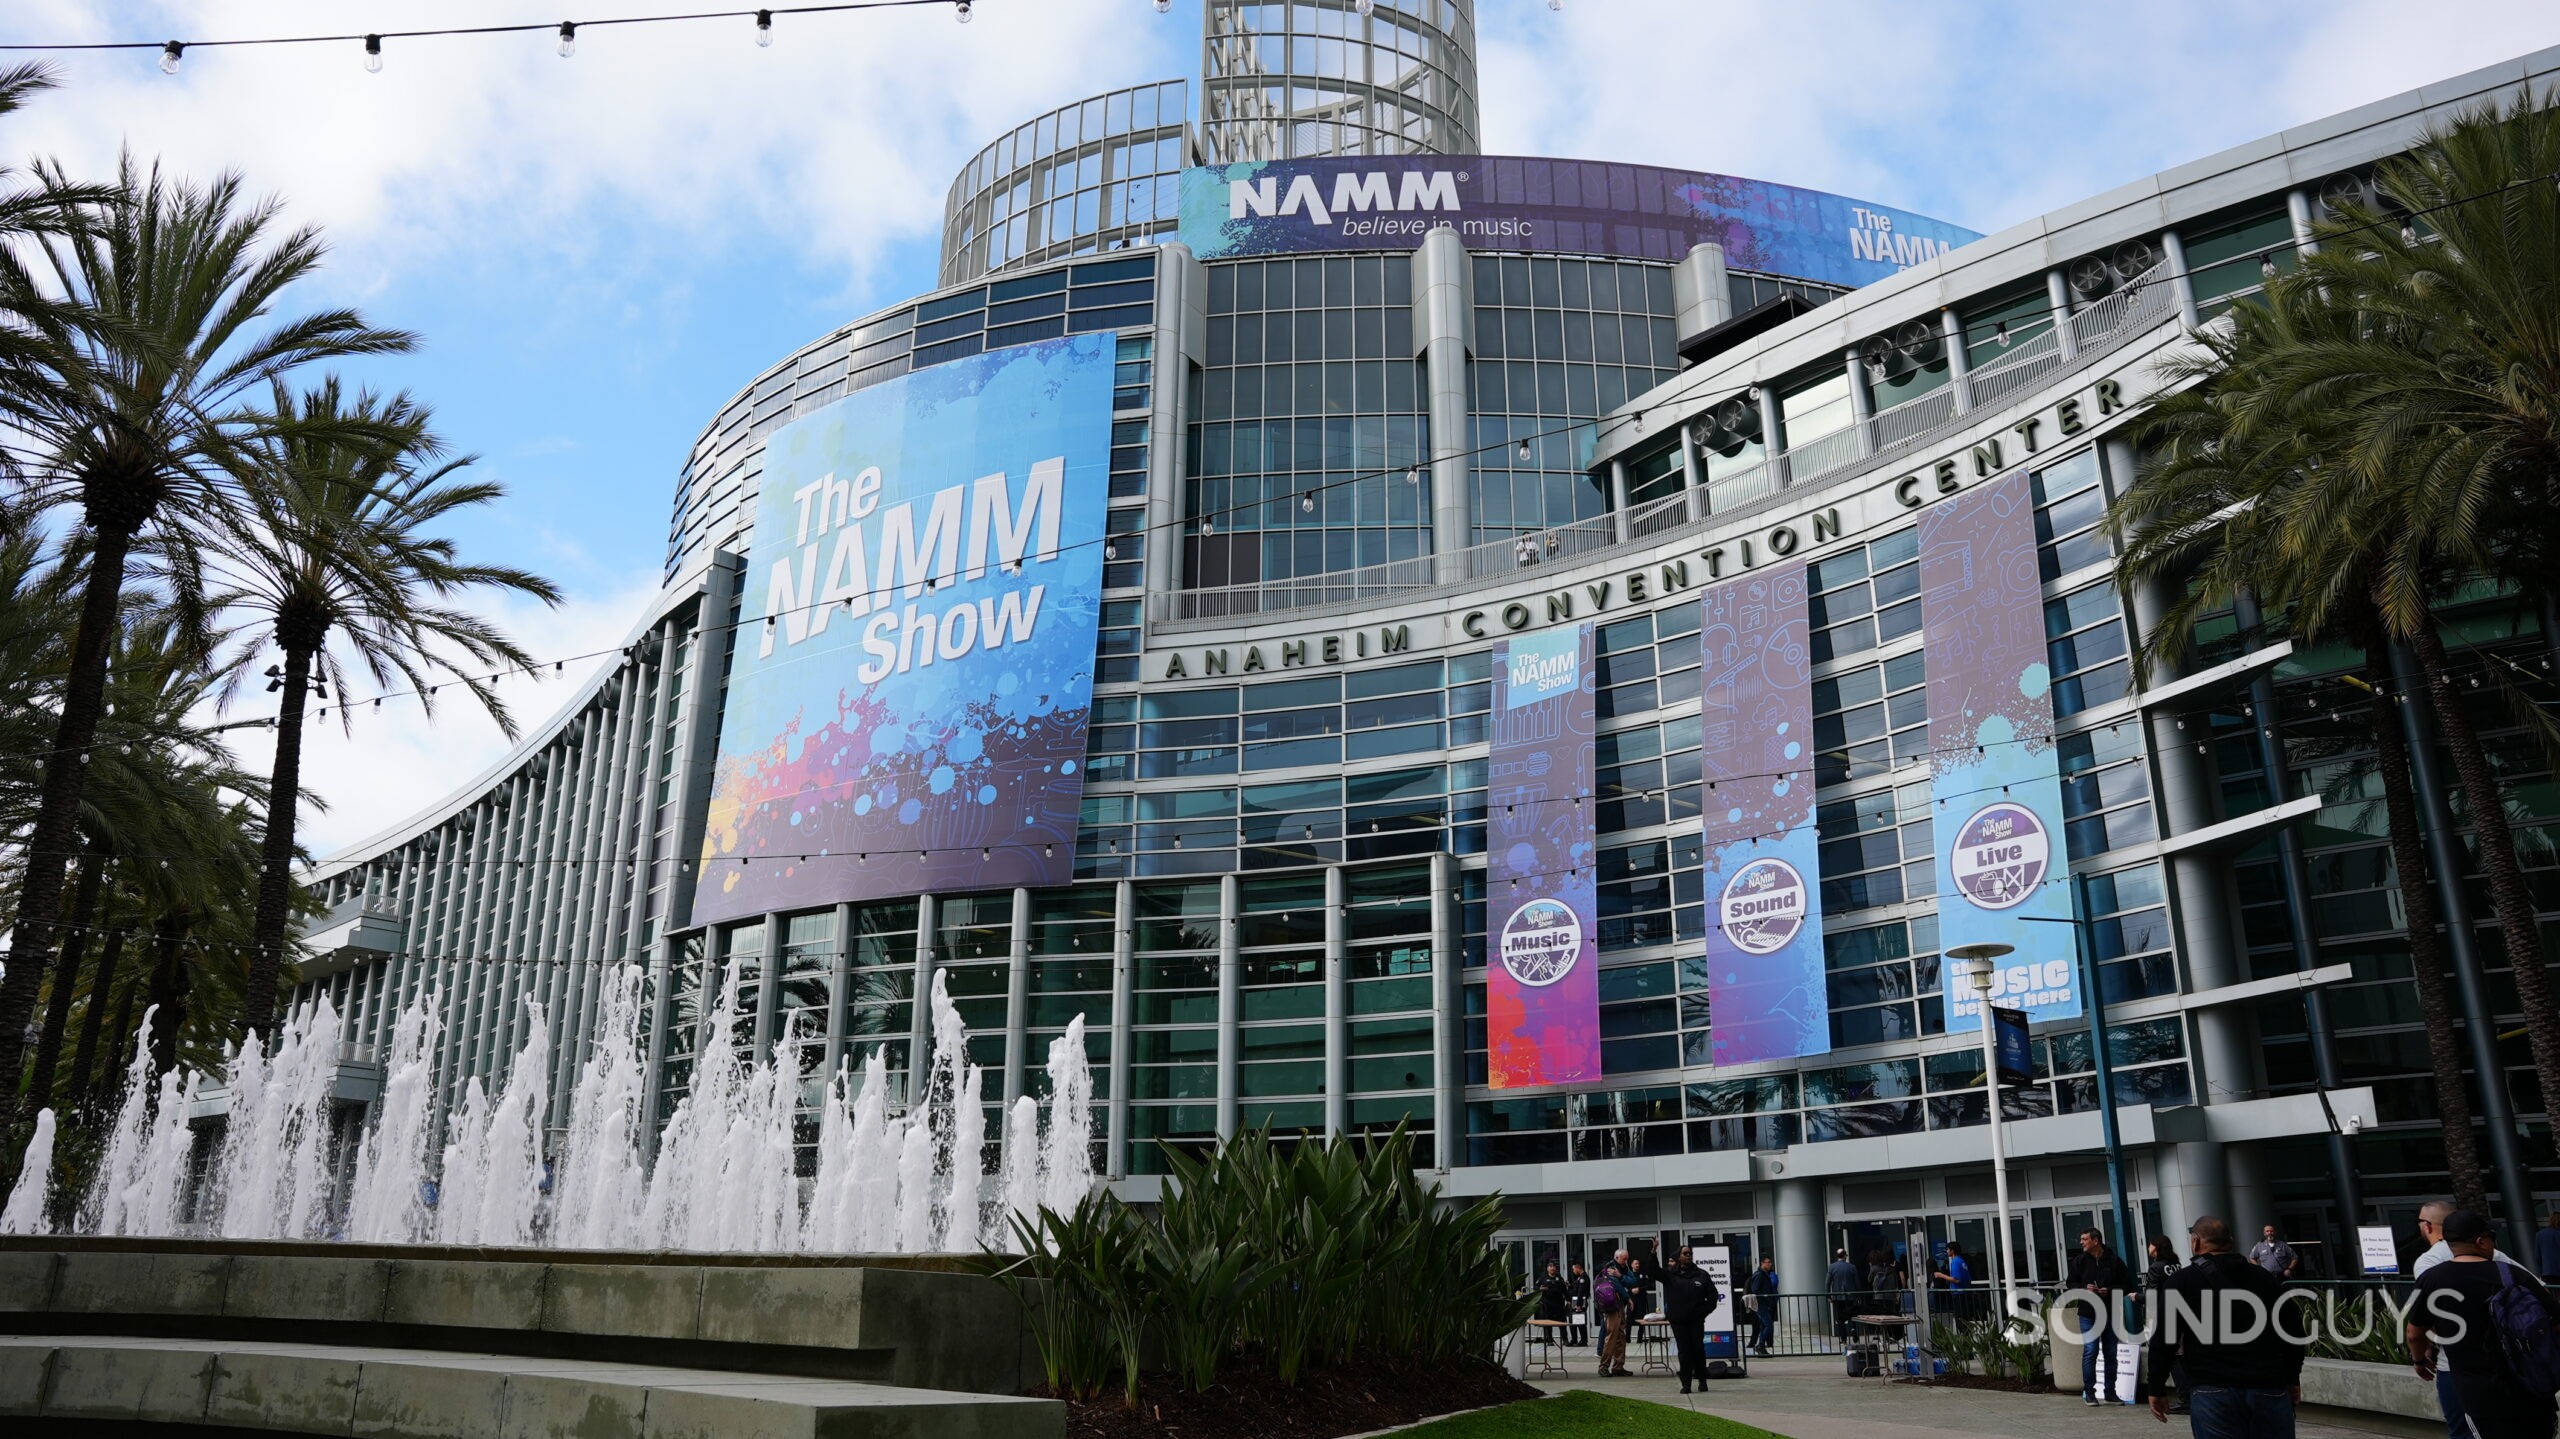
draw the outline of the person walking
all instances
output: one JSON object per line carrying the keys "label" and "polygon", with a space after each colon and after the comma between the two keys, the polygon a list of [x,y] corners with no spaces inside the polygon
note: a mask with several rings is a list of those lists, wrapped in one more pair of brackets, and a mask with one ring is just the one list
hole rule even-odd
{"label": "person walking", "polygon": [[1959,1241],[1949,1240],[1946,1246],[1946,1254],[1941,1266],[1931,1274],[1932,1279],[1947,1291],[1949,1300],[1948,1307],[1950,1315],[1959,1318],[1971,1318],[1970,1291],[1973,1281],[1973,1271]]}
{"label": "person walking", "polygon": [[2125,1262],[2113,1254],[2096,1228],[2083,1229],[2067,1275],[2067,1287],[2085,1292],[2096,1304],[2096,1312],[2084,1323],[2081,1334],[2083,1405],[2095,1406],[2114,1402],[2120,1376],[2117,1339],[2124,1331],[2118,1310],[2132,1284]]}
{"label": "person walking", "polygon": [[2548,1282],[2560,1282],[2560,1207],[2555,1207],[2547,1217],[2546,1224],[2534,1234],[2535,1267],[2538,1276]]}
{"label": "person walking", "polygon": [[1662,1309],[1672,1333],[1678,1358],[1681,1393],[1690,1394],[1693,1376],[1697,1393],[1708,1392],[1708,1375],[1704,1344],[1704,1325],[1722,1298],[1711,1276],[1695,1262],[1692,1246],[1682,1245],[1661,1277]]}
{"label": "person walking", "polygon": [[[2162,1291],[2183,1265],[2173,1241],[2164,1235],[2153,1235],[2148,1242],[2146,1252],[2147,1263],[2144,1281],[2155,1322],[2163,1302]],[[2155,1371],[2149,1377],[2150,1392],[2168,1391],[2170,1396],[2167,1413],[2187,1414],[2188,1406],[2184,1399],[2185,1383],[2180,1365],[2174,1363],[2167,1372]]]}
{"label": "person walking", "polygon": [[2282,1239],[2276,1226],[2270,1223],[2262,1227],[2262,1240],[2249,1251],[2248,1259],[2277,1278],[2291,1278],[2299,1263],[2299,1257],[2296,1251]]}
{"label": "person walking", "polygon": [[[2167,1373],[2175,1363],[2184,1363],[2191,1433],[2198,1439],[2293,1439],[2304,1349],[2286,1337],[2287,1325],[2274,1321],[2284,1286],[2276,1274],[2238,1254],[2230,1222],[2214,1215],[2199,1216],[2188,1233],[2196,1259],[2170,1277],[2162,1292],[2162,1313],[2153,1328],[2150,1364],[2152,1373]],[[2164,1424],[2169,1416],[2166,1397],[2155,1390],[2149,1397],[2149,1411]]]}
{"label": "person walking", "polygon": [[1853,1317],[1857,1309],[1857,1294],[1862,1280],[1858,1266],[1850,1260],[1847,1249],[1836,1249],[1826,1275],[1826,1289],[1831,1302],[1836,1339],[1845,1345],[1851,1336]]}
{"label": "person walking", "polygon": [[1603,1332],[1598,1373],[1602,1377],[1626,1377],[1625,1357],[1630,1316],[1630,1301],[1625,1272],[1617,1262],[1612,1262],[1603,1271],[1594,1288],[1594,1302]]}
{"label": "person walking", "polygon": [[[2469,1439],[2550,1439],[2560,1418],[2550,1383],[2529,1380],[2521,1365],[2541,1365],[2547,1381],[2550,1367],[2560,1366],[2560,1318],[2550,1290],[2520,1267],[2500,1260],[2487,1218],[2472,1210],[2455,1210],[2439,1226],[2449,1257],[2418,1280],[2405,1334],[2419,1377],[2434,1380],[2448,1352]],[[2528,1326],[2539,1320],[2539,1343],[2520,1338],[2518,1318]]]}
{"label": "person walking", "polygon": [[1571,1320],[1565,1342],[1576,1347],[1588,1341],[1590,1328],[1590,1302],[1592,1290],[1592,1281],[1583,1264],[1577,1261],[1569,1266],[1568,1285],[1571,1301],[1570,1310]]}
{"label": "person walking", "polygon": [[1746,1282],[1746,1292],[1751,1298],[1753,1330],[1752,1348],[1755,1353],[1765,1357],[1771,1353],[1771,1342],[1777,1322],[1781,1287],[1772,1257],[1764,1256]]}
{"label": "person walking", "polygon": [[[2435,1200],[2421,1207],[2416,1227],[2428,1246],[2412,1263],[2412,1276],[2421,1280],[2454,1258],[2453,1249],[2444,1229],[2456,1208],[2449,1200]],[[2452,1375],[2461,1356],[2439,1348],[2431,1376],[2423,1372],[2420,1377],[2433,1379],[2449,1439],[2475,1439],[2475,1431],[2468,1422],[2461,1389]],[[2493,1262],[2521,1269],[2514,1260],[2492,1247]]]}

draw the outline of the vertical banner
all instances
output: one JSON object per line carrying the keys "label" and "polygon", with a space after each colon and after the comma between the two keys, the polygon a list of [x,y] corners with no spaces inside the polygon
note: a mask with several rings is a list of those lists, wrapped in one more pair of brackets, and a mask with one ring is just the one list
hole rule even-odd
{"label": "vertical banner", "polygon": [[782,909],[951,889],[1063,884],[1071,877],[1098,625],[1115,336],[1101,332],[997,351],[923,370],[852,394],[776,431],[767,443],[691,921],[701,924]]}
{"label": "vertical banner", "polygon": [[1708,1245],[1694,1248],[1693,1258],[1707,1272],[1719,1296],[1717,1304],[1707,1317],[1703,1332],[1705,1358],[1740,1363],[1742,1355],[1738,1334],[1738,1311],[1732,1249],[1724,1245]]}
{"label": "vertical banner", "polygon": [[1815,824],[1806,567],[1797,561],[1707,589],[1702,600],[1702,771],[1711,786],[1702,797],[1712,1063],[1719,1065],[1821,1054],[1830,1050],[1826,977],[1817,893],[1819,842]]}
{"label": "vertical banner", "polygon": [[[2038,1021],[2075,1017],[2082,1012],[2073,959],[2072,908],[2062,841],[2062,811],[2031,482],[2023,473],[1932,504],[1918,518],[1938,901],[1941,949],[1993,942],[2013,946],[1995,976],[1991,998]],[[1973,1031],[1982,1021],[1980,1000],[1967,985],[1949,983],[1945,998],[1948,1031]]]}
{"label": "vertical banner", "polygon": [[1594,775],[1593,630],[1583,624],[1512,636],[1495,649],[1492,730],[1489,759],[1488,980],[1489,1087],[1502,1089],[1589,1082],[1601,1079],[1597,985],[1597,901]]}

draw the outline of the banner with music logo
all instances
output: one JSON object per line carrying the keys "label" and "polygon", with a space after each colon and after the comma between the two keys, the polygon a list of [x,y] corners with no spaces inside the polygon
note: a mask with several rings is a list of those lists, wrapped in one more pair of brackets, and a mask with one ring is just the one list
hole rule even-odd
{"label": "banner with music logo", "polygon": [[1718,1065],[1820,1054],[1829,1051],[1828,1001],[1817,889],[1819,842],[1815,824],[1806,567],[1800,562],[1763,570],[1707,590],[1702,601],[1702,771],[1711,786],[1703,795],[1711,1061]]}
{"label": "banner with music logo", "polygon": [[1602,1078],[1597,991],[1597,898],[1594,777],[1593,628],[1586,624],[1513,635],[1495,648],[1488,793],[1487,996],[1489,1087],[1503,1089],[1592,1082]]}
{"label": "banner with music logo", "polygon": [[[2082,1008],[2068,923],[2072,916],[2031,480],[2023,472],[1923,508],[1918,519],[1940,936],[1941,950],[1980,942],[2012,945],[1994,978],[1991,1000],[2040,1021],[2076,1017]],[[1947,1029],[1968,1032],[1981,1024],[1981,1003],[1968,986],[1946,985]]]}

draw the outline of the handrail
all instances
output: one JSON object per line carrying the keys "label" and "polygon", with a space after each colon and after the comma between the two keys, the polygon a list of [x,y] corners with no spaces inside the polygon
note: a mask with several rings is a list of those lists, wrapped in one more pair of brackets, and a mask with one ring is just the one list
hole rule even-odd
{"label": "handrail", "polygon": [[1178,623],[1238,618],[1373,600],[1498,576],[1670,535],[1744,512],[1852,465],[1877,463],[1928,444],[2064,370],[2113,352],[2176,311],[2164,261],[2067,318],[2073,338],[2068,361],[2057,324],[2019,341],[2010,354],[1969,373],[1972,407],[1958,414],[1953,383],[1709,481],[1700,490],[1676,492],[1621,511],[1471,546],[1457,553],[1445,579],[1437,556],[1426,555],[1318,575],[1179,591],[1153,597],[1153,621]]}

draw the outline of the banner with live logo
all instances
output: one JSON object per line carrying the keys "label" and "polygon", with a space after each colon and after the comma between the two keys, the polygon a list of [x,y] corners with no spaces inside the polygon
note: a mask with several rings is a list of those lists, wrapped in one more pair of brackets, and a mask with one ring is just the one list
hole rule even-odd
{"label": "banner with live logo", "polygon": [[1597,989],[1597,888],[1595,852],[1593,630],[1588,624],[1513,635],[1495,648],[1488,801],[1487,1008],[1490,1088],[1505,1089],[1593,1082],[1602,1078]]}
{"label": "banner with live logo", "polygon": [[[2059,777],[2031,482],[2023,473],[1929,505],[1918,518],[1938,901],[1941,950],[1982,943],[2007,944],[2014,951],[1999,962],[1991,994],[1994,1004],[2025,1011],[2032,1022],[2080,1015]],[[1946,988],[1947,1029],[1970,1032],[1982,1023],[1980,1000],[1950,973]]]}
{"label": "banner with live logo", "polygon": [[1710,787],[1703,796],[1711,1062],[1718,1065],[1820,1054],[1830,1049],[1826,979],[1817,890],[1819,842],[1815,824],[1806,567],[1800,562],[1758,571],[1706,590],[1702,603],[1702,770]]}

